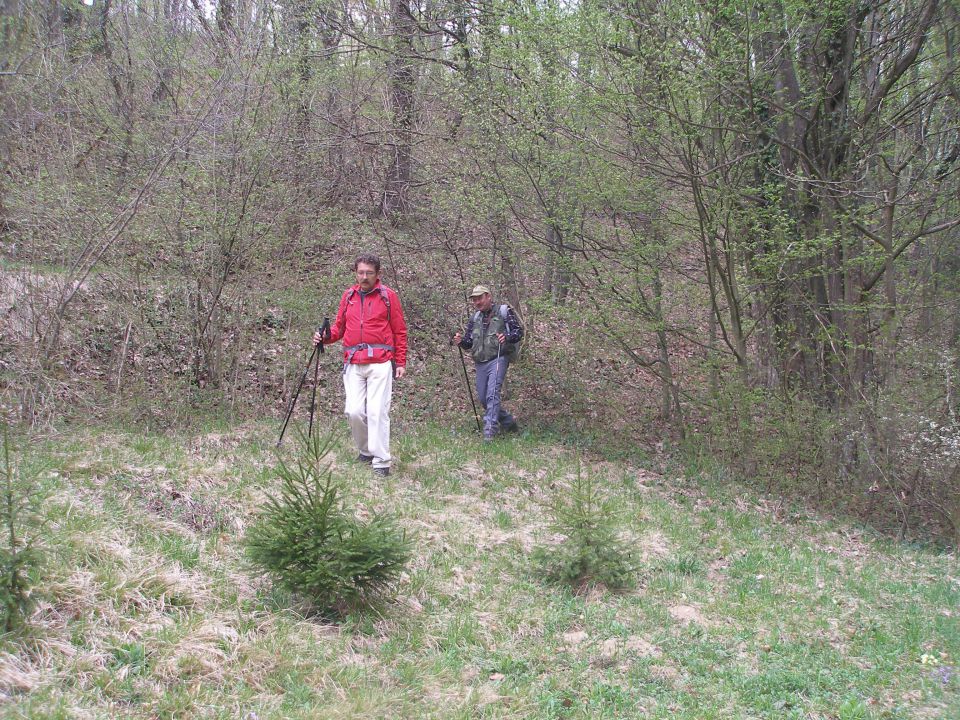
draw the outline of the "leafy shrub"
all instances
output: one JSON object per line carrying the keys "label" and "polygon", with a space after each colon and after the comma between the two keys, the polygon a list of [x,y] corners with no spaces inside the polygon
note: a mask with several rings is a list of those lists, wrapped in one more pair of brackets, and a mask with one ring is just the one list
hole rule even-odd
{"label": "leafy shrub", "polygon": [[361,521],[345,507],[340,490],[324,460],[330,448],[330,439],[322,440],[317,434],[301,439],[296,466],[290,467],[281,460],[277,470],[281,485],[278,495],[269,498],[245,537],[246,554],[254,569],[271,578],[277,585],[306,598],[322,613],[341,614],[353,608],[374,603],[396,582],[410,557],[410,544],[404,534],[387,515],[375,515],[366,521]]}
{"label": "leafy shrub", "polygon": [[0,607],[4,632],[10,632],[23,622],[34,606],[33,590],[37,586],[43,558],[36,544],[42,525],[39,514],[40,495],[33,482],[28,482],[13,463],[7,430],[4,426],[3,437],[3,458],[2,467],[3,483],[0,498],[0,531],[2,535],[0,542]]}
{"label": "leafy shrub", "polygon": [[698,430],[685,441],[689,459],[697,463],[696,473],[705,467],[723,468],[767,492],[791,500],[811,500],[836,512],[853,513],[902,541],[912,536],[921,541],[936,539],[960,547],[960,427],[953,395],[960,376],[953,356],[940,357],[911,348],[898,360],[898,371],[882,386],[861,394],[858,399],[845,399],[841,408],[818,404],[800,392],[747,386],[732,379],[719,388]]}
{"label": "leafy shrub", "polygon": [[564,536],[564,540],[558,545],[545,545],[534,550],[533,557],[549,581],[569,585],[578,588],[601,584],[614,590],[633,586],[635,563],[630,548],[620,537],[620,523],[614,500],[604,495],[590,473],[584,473],[578,465],[576,477],[569,483],[558,484],[555,496],[546,506],[551,516],[551,530]]}

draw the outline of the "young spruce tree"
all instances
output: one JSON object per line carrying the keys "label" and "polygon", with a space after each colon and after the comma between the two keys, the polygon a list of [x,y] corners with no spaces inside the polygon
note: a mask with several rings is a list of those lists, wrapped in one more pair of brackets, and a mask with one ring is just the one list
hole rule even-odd
{"label": "young spruce tree", "polygon": [[616,503],[601,490],[591,473],[583,471],[578,463],[576,477],[569,483],[558,484],[555,494],[545,505],[551,519],[551,529],[564,537],[559,545],[546,545],[534,549],[533,559],[545,575],[548,581],[569,585],[576,589],[602,584],[611,589],[622,589],[634,585],[635,561],[629,547],[620,537],[621,527]]}
{"label": "young spruce tree", "polygon": [[2,536],[0,543],[0,608],[3,632],[11,632],[21,625],[33,609],[35,600],[34,592],[42,566],[42,556],[37,544],[42,528],[42,521],[39,510],[42,495],[31,479],[25,479],[11,457],[11,449],[7,428],[3,426],[3,453],[0,471],[3,477],[0,492],[0,529]]}
{"label": "young spruce tree", "polygon": [[277,585],[305,598],[324,614],[342,614],[352,609],[369,605],[382,598],[398,579],[410,557],[411,545],[404,533],[388,515],[375,515],[363,522],[345,505],[340,487],[324,460],[330,449],[330,437],[302,436],[296,463],[293,467],[280,460],[277,471],[281,484],[278,494],[269,498],[247,533],[245,540],[247,558],[256,571],[271,578]]}

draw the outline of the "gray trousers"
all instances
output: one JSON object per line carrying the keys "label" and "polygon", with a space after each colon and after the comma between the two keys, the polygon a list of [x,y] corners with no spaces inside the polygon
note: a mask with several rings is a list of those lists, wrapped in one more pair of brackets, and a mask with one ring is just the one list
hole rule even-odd
{"label": "gray trousers", "polygon": [[509,362],[507,358],[501,357],[480,363],[476,363],[476,387],[479,400],[485,411],[484,416],[484,436],[494,436],[502,427],[509,427],[515,423],[513,416],[502,408],[501,401],[501,392]]}

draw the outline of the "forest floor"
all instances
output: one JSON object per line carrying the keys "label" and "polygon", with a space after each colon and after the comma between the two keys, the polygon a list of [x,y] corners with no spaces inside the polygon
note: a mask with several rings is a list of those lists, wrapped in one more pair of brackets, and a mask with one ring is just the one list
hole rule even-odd
{"label": "forest floor", "polygon": [[[656,472],[626,461],[602,461],[522,432],[482,446],[474,435],[449,427],[394,428],[396,472],[382,479],[355,462],[343,423],[334,423],[332,466],[359,512],[384,511],[393,514],[414,541],[414,557],[392,603],[333,622],[319,618],[245,566],[241,539],[267,493],[276,489],[275,424],[263,422],[177,436],[117,429],[75,430],[17,451],[20,476],[44,490],[44,568],[37,606],[25,630],[4,637],[0,652],[0,716],[8,718],[480,718],[960,718],[960,567],[956,554],[894,544],[855,526],[761,498],[733,482],[682,470]],[[578,592],[548,584],[530,558],[535,547],[557,542],[547,505],[580,472],[591,474],[621,510],[622,533],[637,558],[636,588],[618,593],[598,587]]]}

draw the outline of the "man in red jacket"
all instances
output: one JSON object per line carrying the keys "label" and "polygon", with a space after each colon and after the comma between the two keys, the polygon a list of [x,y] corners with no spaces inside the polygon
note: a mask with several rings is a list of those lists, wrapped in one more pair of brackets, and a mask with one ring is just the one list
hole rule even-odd
{"label": "man in red jacket", "polygon": [[358,452],[358,461],[372,464],[374,474],[389,476],[391,463],[390,446],[390,409],[393,380],[404,377],[407,349],[407,330],[400,301],[395,291],[380,283],[380,258],[372,254],[362,254],[354,262],[357,284],[344,291],[336,318],[326,338],[315,332],[313,339],[315,345],[322,341],[327,345],[342,339],[344,346],[344,363],[345,411]]}

